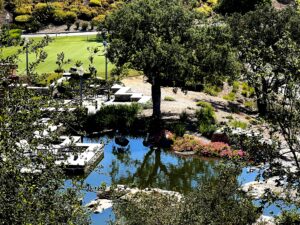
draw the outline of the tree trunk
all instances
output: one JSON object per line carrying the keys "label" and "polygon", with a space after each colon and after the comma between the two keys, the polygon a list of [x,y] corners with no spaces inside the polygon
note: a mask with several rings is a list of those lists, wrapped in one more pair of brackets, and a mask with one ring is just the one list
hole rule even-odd
{"label": "tree trunk", "polygon": [[265,116],[267,115],[268,111],[268,101],[267,103],[268,97],[268,89],[267,80],[266,82],[263,78],[262,81],[262,89],[261,91],[257,89],[256,88],[257,100],[257,105],[259,114],[264,117]]}
{"label": "tree trunk", "polygon": [[160,118],[161,114],[161,107],[160,109],[161,103],[161,91],[160,80],[158,76],[157,75],[153,77],[152,84],[152,96],[153,108],[153,112],[152,116],[155,118]]}

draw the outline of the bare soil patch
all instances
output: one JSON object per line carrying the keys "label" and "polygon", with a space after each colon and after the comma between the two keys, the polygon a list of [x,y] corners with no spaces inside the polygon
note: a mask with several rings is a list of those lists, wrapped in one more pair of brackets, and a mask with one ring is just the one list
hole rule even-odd
{"label": "bare soil patch", "polygon": [[[230,116],[237,120],[245,122],[249,121],[249,115],[242,113],[233,113],[229,110],[228,105],[228,101],[220,97],[211,96],[202,92],[189,91],[186,93],[181,92],[179,89],[177,93],[173,93],[173,88],[168,87],[164,87],[162,90],[162,95],[161,110],[163,114],[170,116],[178,117],[184,111],[192,115],[199,108],[196,104],[197,101],[203,101],[210,102],[214,107],[216,111],[216,117],[219,122],[227,122]],[[134,92],[138,92],[146,95],[151,96],[151,85],[143,80],[143,76],[138,76],[134,77],[128,77],[122,80],[125,85],[131,88]],[[175,99],[175,101],[166,101],[163,99],[167,96]],[[151,115],[152,110],[145,110],[144,113],[147,116]],[[252,116],[253,118],[256,116]]]}

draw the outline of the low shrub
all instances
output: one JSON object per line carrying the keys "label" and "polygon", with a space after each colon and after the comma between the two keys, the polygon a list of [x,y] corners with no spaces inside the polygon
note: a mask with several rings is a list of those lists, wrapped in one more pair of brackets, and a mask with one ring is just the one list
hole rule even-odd
{"label": "low shrub", "polygon": [[169,96],[165,96],[164,99],[164,101],[175,101],[175,99],[173,97]]}
{"label": "low shrub", "polygon": [[45,3],[37,3],[34,7],[32,14],[33,14],[34,18],[38,18],[38,22],[43,24],[47,24],[53,21],[53,14],[55,9],[52,6]]}
{"label": "low shrub", "polygon": [[187,151],[192,151],[202,156],[211,157],[233,158],[244,158],[248,155],[242,150],[236,150],[227,144],[222,142],[213,142],[207,143],[195,136],[191,135],[185,135],[182,137],[176,138],[171,148],[174,151],[182,152]]}
{"label": "low shrub", "polygon": [[237,120],[233,120],[229,122],[229,125],[234,128],[238,128],[245,129],[249,126],[248,125],[246,122],[239,121]]}
{"label": "low shrub", "polygon": [[98,26],[103,23],[104,23],[106,16],[106,15],[101,14],[97,16],[92,19],[92,24],[93,22],[94,26]]}
{"label": "low shrub", "polygon": [[181,112],[179,116],[179,121],[184,122],[186,122],[188,120],[189,116],[187,112],[185,111],[187,110],[185,110]]}
{"label": "low shrub", "polygon": [[254,102],[252,101],[245,101],[244,104],[245,107],[251,109],[255,108],[254,107]]}
{"label": "low shrub", "polygon": [[241,94],[245,97],[250,98],[254,97],[255,93],[255,89],[254,88],[249,86],[248,83],[244,82],[243,84],[242,82],[242,90]]}
{"label": "low shrub", "polygon": [[58,9],[54,11],[54,21],[58,24],[70,24],[74,23],[77,17],[76,13],[70,11],[66,12],[64,10]]}
{"label": "low shrub", "polygon": [[185,124],[181,123],[176,123],[173,127],[172,129],[176,136],[177,137],[182,137],[185,133],[186,129]]}
{"label": "low shrub", "polygon": [[205,4],[203,5],[202,6],[195,9],[196,12],[206,15],[210,15],[210,14],[212,11],[213,10],[212,7],[208,6],[210,5]]}
{"label": "low shrub", "polygon": [[278,147],[278,142],[272,140],[272,143],[268,143],[266,142],[261,134],[258,135],[253,132],[236,133],[232,133],[230,129],[226,131],[226,132],[229,138],[231,147],[232,146],[236,149],[243,149],[247,151],[248,158],[254,162],[256,164],[269,162],[273,159],[279,157],[280,157],[279,151],[276,150],[280,148]]}
{"label": "low shrub", "polygon": [[10,30],[9,31],[9,37],[12,41],[13,40],[19,41],[21,39],[22,31],[21,29],[12,29]]}
{"label": "low shrub", "polygon": [[147,102],[143,104],[142,103],[142,108],[145,109],[152,109],[153,107],[153,102],[151,101],[149,101]]}
{"label": "low shrub", "polygon": [[232,92],[237,93],[239,91],[240,83],[238,81],[234,81],[233,84]]}
{"label": "low shrub", "polygon": [[231,92],[227,95],[223,96],[223,99],[230,101],[235,101],[236,96],[234,92],[233,91]]}
{"label": "low shrub", "polygon": [[199,132],[205,136],[211,137],[210,136],[217,130],[217,126],[213,124],[201,123],[200,124],[198,128]]}
{"label": "low shrub", "polygon": [[17,7],[14,12],[15,12],[16,15],[23,15],[28,14],[28,15],[32,14],[32,6],[30,5],[22,5],[22,7]]}
{"label": "low shrub", "polygon": [[43,85],[44,86],[49,85],[56,80],[62,77],[62,75],[58,73],[49,73],[47,74],[43,74],[41,77],[41,81],[40,79],[39,84]]}
{"label": "low shrub", "polygon": [[94,18],[98,14],[96,10],[90,7],[82,6],[81,5],[79,12],[78,18],[84,20],[89,21],[93,19],[91,18]]}
{"label": "low shrub", "polygon": [[31,21],[32,17],[33,16],[27,15],[20,15],[16,17],[15,16],[15,21],[19,23],[26,23]]}
{"label": "low shrub", "polygon": [[100,7],[101,5],[101,0],[90,0],[89,5],[89,6],[94,7]]}
{"label": "low shrub", "polygon": [[212,96],[217,96],[222,90],[221,88],[215,85],[206,85],[204,88],[204,92]]}
{"label": "low shrub", "polygon": [[52,8],[57,9],[63,9],[65,5],[64,4],[63,2],[51,2],[50,5]]}
{"label": "low shrub", "polygon": [[94,115],[89,116],[88,120],[88,124],[86,127],[90,130],[97,131],[105,129],[121,129],[130,128],[137,118],[138,114],[140,111],[141,107],[137,104],[133,104],[129,105],[114,105],[104,106]]}
{"label": "low shrub", "polygon": [[211,103],[206,102],[202,101],[198,101],[196,104],[197,106],[204,107],[208,107],[213,109],[212,105],[211,104]]}
{"label": "low shrub", "polygon": [[209,136],[216,130],[216,122],[214,109],[210,103],[205,103],[202,103],[201,109],[197,110],[195,115],[196,115],[197,120],[198,124],[199,132],[204,135]]}

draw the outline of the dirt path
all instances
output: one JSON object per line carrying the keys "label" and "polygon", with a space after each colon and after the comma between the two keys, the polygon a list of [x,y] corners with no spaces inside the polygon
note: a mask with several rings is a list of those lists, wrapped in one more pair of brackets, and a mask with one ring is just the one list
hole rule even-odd
{"label": "dirt path", "polygon": [[[189,91],[187,94],[184,93],[179,90],[176,94],[173,92],[173,88],[162,88],[162,96],[161,109],[162,113],[171,116],[178,116],[184,111],[190,114],[194,114],[197,108],[196,103],[198,101],[203,101],[210,102],[214,107],[216,111],[217,120],[220,122],[225,122],[229,120],[226,117],[232,116],[234,119],[242,121],[247,121],[247,115],[243,113],[234,114],[228,110],[228,102],[220,97],[216,97],[208,95],[202,92]],[[132,91],[138,92],[151,96],[151,85],[143,80],[143,76],[139,76],[135,77],[129,77],[122,80],[122,81],[126,86],[131,87]],[[175,101],[166,101],[163,99],[167,96],[175,99]],[[152,110],[146,110],[145,113],[147,115],[151,115]]]}

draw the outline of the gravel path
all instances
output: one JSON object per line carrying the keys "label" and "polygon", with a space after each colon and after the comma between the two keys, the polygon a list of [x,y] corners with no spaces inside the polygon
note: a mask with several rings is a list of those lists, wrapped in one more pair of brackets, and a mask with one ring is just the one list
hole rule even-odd
{"label": "gravel path", "polygon": [[[173,88],[162,88],[162,95],[161,110],[163,114],[167,114],[171,116],[177,116],[184,111],[190,114],[194,113],[197,108],[196,103],[198,101],[203,101],[210,102],[214,107],[216,111],[216,117],[219,122],[226,121],[226,117],[231,116],[236,119],[243,121],[247,121],[246,117],[247,115],[242,113],[236,114],[229,112],[227,108],[228,102],[220,97],[216,97],[208,95],[202,92],[189,91],[186,94],[178,90],[176,94],[173,92]],[[143,80],[143,76],[137,76],[135,77],[128,77],[122,80],[125,85],[131,88],[134,92],[138,92],[151,96],[151,85]],[[175,101],[166,101],[163,99],[167,96],[175,99]],[[147,115],[151,115],[152,110],[146,110],[145,113]]]}

